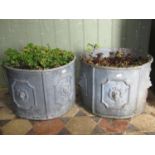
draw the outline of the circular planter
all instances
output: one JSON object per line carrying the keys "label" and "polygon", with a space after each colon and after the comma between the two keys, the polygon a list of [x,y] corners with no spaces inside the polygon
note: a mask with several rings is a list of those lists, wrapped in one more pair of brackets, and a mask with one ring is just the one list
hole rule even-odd
{"label": "circular planter", "polygon": [[[150,61],[140,66],[123,68],[113,67],[107,67],[91,65],[87,64],[82,61],[80,81],[81,92],[82,98],[82,104],[86,106],[93,113],[97,115],[112,118],[129,118],[134,116],[143,112],[145,106],[148,88],[151,86],[150,78],[149,76],[151,69],[151,64],[153,60],[152,56]],[[129,49],[119,48],[120,49],[115,48],[113,49],[104,49],[96,50],[95,53],[104,53],[105,56],[108,56],[111,51],[115,52],[119,50],[122,50],[129,53],[136,52],[137,55],[143,55],[137,51]]]}
{"label": "circular planter", "polygon": [[75,101],[75,77],[74,73],[75,71],[74,67],[76,58],[74,58],[71,62],[66,65],[52,69],[38,70],[17,69],[6,66],[5,67],[8,79],[9,84],[9,88],[11,95],[13,103],[13,107],[17,115],[24,118],[36,120],[44,120],[54,118],[59,116],[67,112],[71,106]]}

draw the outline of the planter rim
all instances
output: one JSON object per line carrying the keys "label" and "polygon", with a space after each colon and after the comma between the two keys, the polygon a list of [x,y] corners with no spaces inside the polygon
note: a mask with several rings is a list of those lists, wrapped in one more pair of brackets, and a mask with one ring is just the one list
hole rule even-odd
{"label": "planter rim", "polygon": [[83,61],[81,61],[85,64],[94,68],[105,69],[117,70],[121,70],[132,69],[138,69],[142,68],[142,67],[147,65],[153,62],[153,58],[149,53],[148,55],[151,59],[147,62],[141,65],[137,66],[123,67],[117,67],[111,66],[113,67],[107,66],[97,66],[93,64],[89,64]]}
{"label": "planter rim", "polygon": [[10,66],[4,65],[3,67],[6,69],[17,71],[21,71],[32,72],[41,72],[52,71],[65,68],[66,66],[70,66],[69,65],[74,63],[76,59],[76,57],[74,54],[74,59],[68,63],[64,65],[57,67],[49,69],[44,69],[40,70],[34,69],[25,69],[15,68]]}
{"label": "planter rim", "polygon": [[142,68],[142,67],[152,63],[153,62],[153,58],[149,53],[148,55],[151,59],[147,62],[141,65],[137,66],[123,67],[118,67],[110,66],[112,67],[108,66],[97,66],[93,64],[89,64],[85,62],[82,60],[83,63],[94,68],[103,69],[117,70],[129,70],[138,69]]}

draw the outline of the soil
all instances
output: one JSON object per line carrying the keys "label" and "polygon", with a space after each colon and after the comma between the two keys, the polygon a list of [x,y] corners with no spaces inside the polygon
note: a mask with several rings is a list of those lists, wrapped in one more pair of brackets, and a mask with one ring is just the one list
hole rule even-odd
{"label": "soil", "polygon": [[82,59],[83,61],[89,64],[93,64],[98,66],[102,66],[117,67],[126,67],[139,66],[144,64],[148,62],[151,58],[148,56],[144,56],[146,57],[131,55],[133,54],[118,51],[116,52],[111,52],[109,57],[104,57],[104,54],[103,53],[99,53],[95,55],[97,56],[93,56],[90,54],[88,58],[84,57]]}

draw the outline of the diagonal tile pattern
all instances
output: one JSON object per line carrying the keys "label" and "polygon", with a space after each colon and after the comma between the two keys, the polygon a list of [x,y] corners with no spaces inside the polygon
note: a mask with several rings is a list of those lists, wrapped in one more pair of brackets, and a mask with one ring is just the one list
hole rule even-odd
{"label": "diagonal tile pattern", "polygon": [[80,135],[79,134],[81,135],[90,134],[92,130],[93,130],[96,125],[96,122],[91,119],[90,117],[84,116],[79,116],[81,117],[75,117],[73,118],[66,124],[66,128],[73,134],[78,135],[76,134]]}
{"label": "diagonal tile pattern", "polygon": [[110,133],[124,133],[128,126],[129,121],[127,120],[118,120],[108,119],[102,118],[101,123],[100,121],[99,125],[105,132]]}
{"label": "diagonal tile pattern", "polygon": [[70,135],[71,133],[65,128],[64,128],[57,134],[60,135]]}
{"label": "diagonal tile pattern", "polygon": [[62,116],[63,117],[74,117],[77,113],[78,111],[79,113],[79,108],[75,103],[70,110],[71,111],[69,111]]}
{"label": "diagonal tile pattern", "polygon": [[15,118],[16,117],[14,113],[13,115],[13,113],[9,108],[3,107],[4,108],[0,108],[0,121],[6,120],[10,120]]}
{"label": "diagonal tile pattern", "polygon": [[59,119],[54,119],[50,120],[44,121],[39,121],[35,123],[34,124],[33,128],[33,132],[38,135],[56,134],[64,128],[64,123]]}
{"label": "diagonal tile pattern", "polygon": [[105,135],[106,133],[107,132],[103,132],[105,131],[97,125],[96,126],[91,133],[93,135]]}
{"label": "diagonal tile pattern", "polygon": [[30,121],[22,119],[14,119],[16,120],[12,120],[5,125],[1,128],[2,134],[7,135],[23,135],[27,133],[32,127],[31,123],[30,122]]}
{"label": "diagonal tile pattern", "polygon": [[144,113],[131,119],[124,119],[120,120],[104,118],[99,117],[94,115],[89,111],[88,111],[78,102],[78,104],[74,104],[70,110],[62,116],[62,117],[44,121],[35,121],[23,119],[18,118],[12,111],[9,106],[10,100],[9,95],[7,89],[1,89],[0,92],[0,135],[4,134],[5,135],[110,135],[115,135],[119,134],[128,135],[155,135],[155,97],[154,93],[150,92],[148,99],[149,104],[147,104]]}
{"label": "diagonal tile pattern", "polygon": [[151,114],[142,114],[138,116],[136,116],[136,117],[132,119],[130,123],[136,127],[138,129],[143,132],[154,132],[155,130],[155,117],[150,115]]}
{"label": "diagonal tile pattern", "polygon": [[87,116],[86,113],[85,114],[82,110],[78,110],[80,111],[75,115],[76,117],[81,116]]}

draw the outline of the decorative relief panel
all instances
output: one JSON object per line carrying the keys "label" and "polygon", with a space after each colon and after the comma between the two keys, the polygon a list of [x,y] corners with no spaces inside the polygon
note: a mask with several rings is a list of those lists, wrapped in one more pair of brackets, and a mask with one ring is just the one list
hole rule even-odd
{"label": "decorative relief panel", "polygon": [[103,83],[102,86],[102,91],[101,98],[102,102],[107,108],[111,108],[118,109],[123,108],[128,102],[130,88],[129,86],[126,82],[126,81],[111,80],[107,80],[107,82]]}
{"label": "decorative relief panel", "polygon": [[15,104],[20,108],[25,109],[29,109],[35,105],[36,104],[35,99],[35,92],[33,86],[28,82],[30,81],[22,80],[14,80],[13,84],[11,85],[12,89],[13,99]]}
{"label": "decorative relief panel", "polygon": [[60,104],[64,105],[62,104],[68,103],[69,100],[70,102],[73,98],[73,91],[74,91],[72,87],[73,86],[72,83],[72,78],[69,76],[65,78],[59,81],[59,82],[56,86],[56,92],[55,90],[56,94],[56,103]]}

